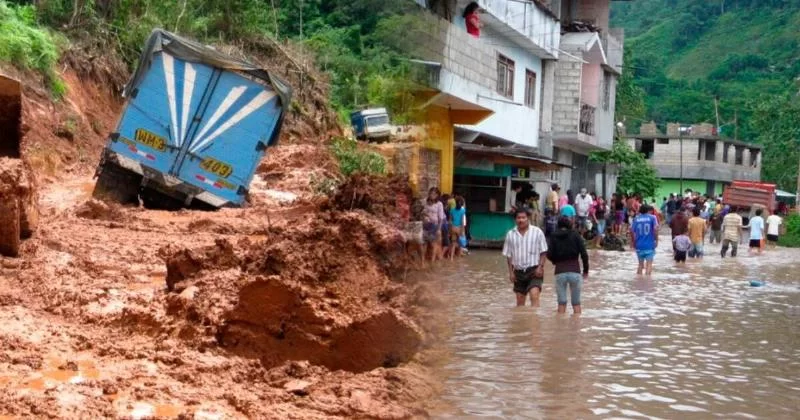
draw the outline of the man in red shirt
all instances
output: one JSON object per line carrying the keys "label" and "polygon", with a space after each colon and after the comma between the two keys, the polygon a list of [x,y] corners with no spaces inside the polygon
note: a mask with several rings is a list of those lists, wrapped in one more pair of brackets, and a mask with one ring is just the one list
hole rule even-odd
{"label": "man in red shirt", "polygon": [[479,8],[480,8],[477,2],[471,2],[465,8],[463,16],[465,20],[466,29],[468,33],[474,37],[478,38],[480,35],[480,18],[478,14]]}

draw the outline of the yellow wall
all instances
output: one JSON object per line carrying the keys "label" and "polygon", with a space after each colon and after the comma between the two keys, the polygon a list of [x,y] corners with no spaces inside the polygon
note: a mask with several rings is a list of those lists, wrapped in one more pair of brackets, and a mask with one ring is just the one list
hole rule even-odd
{"label": "yellow wall", "polygon": [[[436,106],[427,107],[426,118],[426,137],[421,146],[432,149],[439,150],[441,154],[441,158],[440,189],[443,194],[452,194],[454,167],[454,128],[450,112],[447,108]],[[415,160],[414,167],[418,168],[418,151],[414,154]]]}

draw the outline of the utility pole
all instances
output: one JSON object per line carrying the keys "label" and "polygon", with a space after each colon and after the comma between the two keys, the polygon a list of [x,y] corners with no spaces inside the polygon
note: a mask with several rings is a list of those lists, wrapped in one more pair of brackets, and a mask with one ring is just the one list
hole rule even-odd
{"label": "utility pole", "polygon": [[735,132],[734,139],[737,140],[738,140],[738,109],[736,109],[735,112],[734,122],[735,128]]}
{"label": "utility pole", "polygon": [[720,127],[719,106],[719,96],[715,94],[714,103],[715,107],[716,123],[716,128],[717,134],[719,137],[720,133]]}

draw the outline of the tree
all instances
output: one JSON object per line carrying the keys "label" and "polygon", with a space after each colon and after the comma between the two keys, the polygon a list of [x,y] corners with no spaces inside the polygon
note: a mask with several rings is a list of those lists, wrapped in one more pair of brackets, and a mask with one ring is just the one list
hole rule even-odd
{"label": "tree", "polygon": [[[644,119],[646,111],[644,98],[645,92],[635,81],[635,69],[631,66],[623,71],[618,83],[616,93],[616,105],[615,116],[617,121],[622,121],[628,118],[635,120],[640,120]],[[626,46],[623,53],[623,63],[633,63],[634,61],[632,50]]]}
{"label": "tree", "polygon": [[757,101],[754,105],[752,124],[759,134],[758,141],[763,147],[762,168],[762,179],[776,183],[779,187],[790,191],[795,189],[798,172],[798,162],[800,158],[800,97],[786,95],[782,96],[775,96]]}
{"label": "tree", "polygon": [[629,194],[638,193],[645,197],[654,197],[661,182],[654,167],[648,162],[642,154],[637,152],[630,147],[627,142],[618,138],[614,142],[611,151],[592,152],[589,158],[593,161],[610,164],[615,164],[619,166],[619,171],[617,185],[617,191],[623,193]]}

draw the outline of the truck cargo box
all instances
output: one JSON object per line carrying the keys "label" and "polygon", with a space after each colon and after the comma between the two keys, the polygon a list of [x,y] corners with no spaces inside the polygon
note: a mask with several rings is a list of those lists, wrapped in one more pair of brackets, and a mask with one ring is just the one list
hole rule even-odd
{"label": "truck cargo box", "polygon": [[277,142],[284,114],[290,99],[290,88],[268,71],[221,53],[209,47],[156,28],[150,35],[135,72],[124,91],[126,102],[115,132],[111,134],[99,165],[95,196],[108,197],[124,202],[133,201],[140,192],[145,200],[166,197],[188,206],[195,199],[214,207],[239,206],[243,203],[256,168],[267,149]]}

